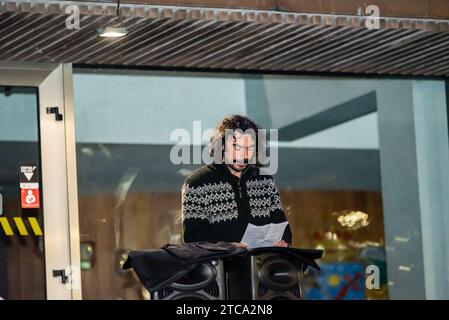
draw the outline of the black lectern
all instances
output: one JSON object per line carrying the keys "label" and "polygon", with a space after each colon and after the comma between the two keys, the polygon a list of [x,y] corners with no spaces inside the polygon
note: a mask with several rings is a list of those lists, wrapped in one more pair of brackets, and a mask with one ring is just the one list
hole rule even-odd
{"label": "black lectern", "polygon": [[124,269],[133,268],[145,287],[151,294],[152,299],[159,300],[274,300],[282,299],[294,300],[303,298],[302,277],[304,271],[309,267],[320,270],[315,261],[322,256],[323,251],[305,249],[274,247],[267,247],[248,250],[236,247],[229,243],[196,242],[180,245],[166,245],[160,249],[143,251],[131,251],[123,267]]}

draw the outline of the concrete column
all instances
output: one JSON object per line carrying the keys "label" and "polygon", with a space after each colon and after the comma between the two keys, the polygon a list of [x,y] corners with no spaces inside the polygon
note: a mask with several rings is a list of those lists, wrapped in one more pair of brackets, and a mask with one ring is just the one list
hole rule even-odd
{"label": "concrete column", "polygon": [[390,84],[377,91],[378,95],[379,142],[380,150],[382,190],[384,209],[385,236],[389,285],[389,295],[391,299],[448,299],[448,293],[448,226],[449,158],[449,148],[447,122],[447,112],[444,81],[419,81],[389,80]]}

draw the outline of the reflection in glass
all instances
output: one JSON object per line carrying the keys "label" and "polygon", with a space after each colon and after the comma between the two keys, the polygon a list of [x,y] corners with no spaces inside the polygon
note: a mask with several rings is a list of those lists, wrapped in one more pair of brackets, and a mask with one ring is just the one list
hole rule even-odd
{"label": "reflection in glass", "polygon": [[[275,178],[281,193],[281,200],[294,234],[293,247],[325,249],[322,264],[328,275],[325,281],[310,273],[306,285],[316,289],[321,282],[334,289],[311,294],[311,298],[333,299],[337,298],[388,299],[385,244],[384,205],[380,155],[379,124],[387,125],[379,117],[380,102],[386,108],[394,107],[401,94],[387,95],[392,83],[381,79],[365,79],[175,72],[99,70],[77,69],[74,78],[81,241],[95,241],[98,262],[91,269],[83,271],[83,297],[87,299],[145,299],[138,281],[133,275],[119,270],[126,250],[159,248],[166,243],[180,243],[182,239],[182,218],[180,214],[180,188],[185,178],[201,164],[192,163],[176,165],[170,162],[170,151],[175,142],[170,140],[171,131],[181,128],[192,134],[194,121],[201,121],[201,130],[212,128],[226,114],[247,114],[266,129],[279,129],[279,162]],[[363,285],[366,265],[377,265],[380,271],[381,289],[365,292]],[[410,80],[399,80],[395,84],[410,85]],[[198,148],[191,139],[190,148]]]}
{"label": "reflection in glass", "polygon": [[[2,202],[0,213],[0,217],[7,219],[15,235],[7,236],[2,227],[0,231],[0,298],[7,299],[46,299],[45,279],[44,236],[35,236],[28,222],[28,217],[35,217],[43,231],[43,217],[42,204],[40,209],[22,209],[19,182],[20,165],[24,163],[32,163],[39,166],[40,160],[38,124],[38,110],[37,89],[33,88],[13,87],[0,87],[0,190]],[[13,218],[21,217],[29,236],[21,236]]]}

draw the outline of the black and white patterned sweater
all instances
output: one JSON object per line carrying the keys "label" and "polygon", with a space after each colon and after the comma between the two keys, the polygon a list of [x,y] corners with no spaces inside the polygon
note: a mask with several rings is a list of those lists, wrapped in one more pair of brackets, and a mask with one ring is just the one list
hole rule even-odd
{"label": "black and white patterned sweater", "polygon": [[[256,225],[262,225],[287,221],[286,216],[282,207],[278,189],[272,176],[268,175],[260,175],[259,169],[251,165],[245,169],[240,179],[232,175],[225,164],[210,164],[195,171],[186,180],[182,188],[182,205],[184,236],[184,242],[208,241],[213,242],[223,241],[228,242],[240,242],[249,223]],[[282,239],[291,245],[292,233],[289,225],[287,225]]]}

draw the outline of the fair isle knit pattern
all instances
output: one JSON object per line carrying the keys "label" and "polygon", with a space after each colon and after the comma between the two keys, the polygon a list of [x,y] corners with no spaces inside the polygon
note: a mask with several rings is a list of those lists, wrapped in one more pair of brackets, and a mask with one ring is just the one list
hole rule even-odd
{"label": "fair isle knit pattern", "polygon": [[185,184],[182,189],[182,210],[184,214],[183,219],[207,219],[209,223],[213,223],[223,221],[235,219],[238,217],[238,209],[231,184],[226,182],[220,182],[218,183],[209,183],[196,187]]}
{"label": "fair isle knit pattern", "polygon": [[[247,167],[239,177],[234,176],[226,165],[212,163],[197,169],[185,180],[182,189],[183,238],[186,243],[203,241],[214,242],[222,241],[227,242],[240,242],[249,224],[261,226],[273,223],[289,222],[282,207],[278,189],[272,176],[260,174],[259,168],[252,166]],[[281,238],[291,245],[292,235],[290,227],[288,224]]]}
{"label": "fair isle knit pattern", "polygon": [[[182,191],[182,210],[184,215],[183,219],[197,219],[206,220],[210,223],[232,220],[238,218],[238,208],[234,193],[231,184],[227,182],[220,182],[218,183],[207,183],[203,185],[195,187],[188,184],[184,185]],[[282,210],[279,193],[273,179],[267,178],[251,180],[246,182],[247,193],[249,198],[250,212],[254,218],[261,217],[269,217],[271,213],[277,209]]]}
{"label": "fair isle knit pattern", "polygon": [[266,178],[262,179],[251,180],[247,181],[246,185],[249,198],[250,209],[252,217],[269,217],[272,212],[277,209],[282,210],[282,208],[279,193],[273,179]]}

